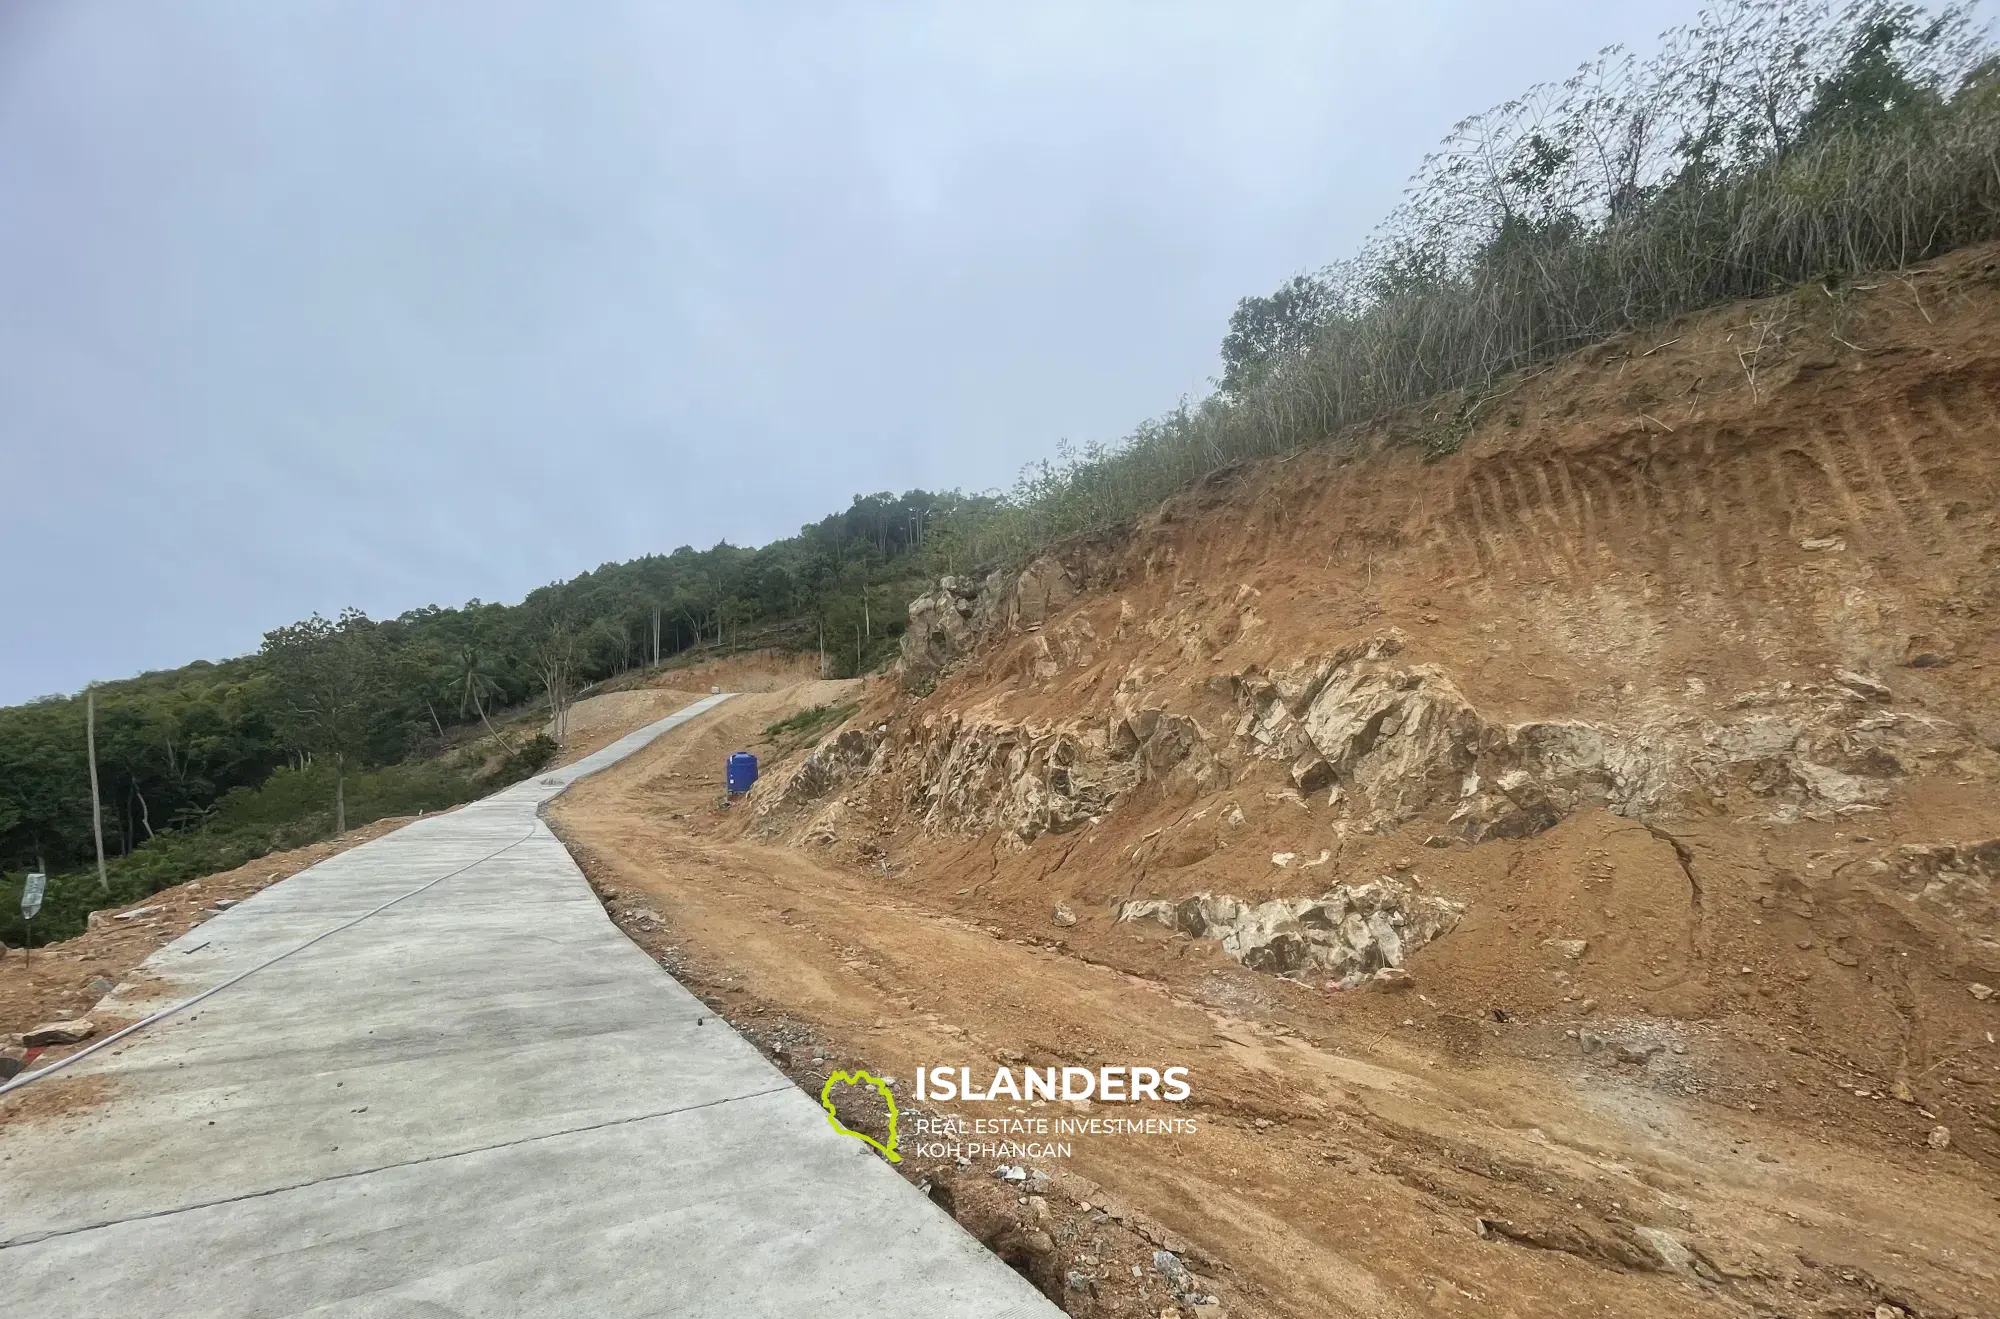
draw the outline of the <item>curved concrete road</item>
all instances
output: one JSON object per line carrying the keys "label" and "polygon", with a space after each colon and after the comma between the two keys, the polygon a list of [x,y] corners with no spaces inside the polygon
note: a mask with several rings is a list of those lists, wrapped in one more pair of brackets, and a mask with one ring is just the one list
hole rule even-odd
{"label": "curved concrete road", "polygon": [[328,859],[206,922],[149,958],[148,998],[123,987],[106,1007],[138,1017],[212,989],[211,995],[65,1069],[104,1088],[107,1106],[84,1116],[0,1125],[0,1271],[7,1305],[40,1316],[630,1316],[1055,1315],[1053,1307],[857,1141],[832,1132],[818,1106],[614,928],[538,810],[572,780],[612,763],[725,698],[715,696],[580,762]]}

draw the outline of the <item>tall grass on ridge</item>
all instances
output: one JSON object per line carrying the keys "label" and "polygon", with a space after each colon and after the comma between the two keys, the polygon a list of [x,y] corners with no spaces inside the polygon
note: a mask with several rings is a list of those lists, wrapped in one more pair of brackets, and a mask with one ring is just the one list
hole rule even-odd
{"label": "tall grass on ridge", "polygon": [[1503,376],[1593,342],[1727,301],[1909,264],[2000,233],[2000,62],[1970,3],[1933,10],[1881,0],[1726,0],[1664,38],[1649,60],[1612,47],[1560,84],[1545,85],[1459,124],[1416,173],[1403,202],[1358,255],[1239,305],[1224,344],[1225,371],[1214,393],[1144,423],[1117,443],[1060,447],[1056,459],[1031,465],[1001,506],[938,529],[933,552],[945,571],[1023,559],[1061,538],[1122,523],[1224,464],[1282,454],[1423,401],[1466,392],[1426,442],[1448,452],[1469,427],[1476,394]]}

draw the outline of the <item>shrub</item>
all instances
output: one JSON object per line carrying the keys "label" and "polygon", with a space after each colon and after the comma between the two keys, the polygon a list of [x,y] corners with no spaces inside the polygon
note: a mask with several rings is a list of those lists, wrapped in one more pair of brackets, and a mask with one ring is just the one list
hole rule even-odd
{"label": "shrub", "polygon": [[546,733],[537,732],[533,737],[510,751],[485,781],[490,791],[543,771],[554,759],[560,750],[558,743]]}

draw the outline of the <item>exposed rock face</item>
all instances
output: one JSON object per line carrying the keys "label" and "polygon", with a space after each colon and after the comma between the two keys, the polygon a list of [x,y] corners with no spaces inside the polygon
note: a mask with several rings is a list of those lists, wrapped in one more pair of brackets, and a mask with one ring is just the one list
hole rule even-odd
{"label": "exposed rock face", "polygon": [[1204,732],[1194,720],[1148,708],[1094,727],[1070,723],[1053,726],[967,720],[957,714],[929,719],[920,725],[921,760],[912,777],[910,805],[920,812],[926,829],[936,833],[974,833],[997,829],[1019,844],[1046,833],[1062,833],[1111,809],[1120,797],[1146,782],[1182,775],[1196,787],[1213,785],[1221,777]]}
{"label": "exposed rock face", "polygon": [[1052,555],[1042,555],[1017,574],[999,570],[980,578],[948,576],[941,579],[936,590],[917,597],[908,607],[909,625],[903,641],[898,668],[907,687],[924,687],[955,660],[1000,628],[1037,628],[1079,593],[1073,575]]}
{"label": "exposed rock face", "polygon": [[1354,887],[1339,886],[1316,898],[1281,899],[1252,904],[1233,897],[1203,892],[1181,900],[1155,899],[1126,902],[1120,910],[1120,920],[1153,920],[1194,937],[1218,940],[1227,956],[1253,969],[1283,975],[1316,970],[1330,973],[1344,988],[1354,987],[1383,969],[1400,968],[1409,953],[1452,929],[1464,909],[1459,904],[1412,892],[1386,879]]}
{"label": "exposed rock face", "polygon": [[759,796],[753,812],[753,833],[763,837],[772,836],[856,775],[872,769],[883,746],[887,728],[879,726],[871,729],[849,728],[838,731],[822,740],[780,787]]}
{"label": "exposed rock face", "polygon": [[[1738,814],[1779,823],[1877,809],[1901,778],[1944,769],[1994,778],[2000,759],[1937,716],[1893,708],[1894,693],[1880,680],[1844,671],[1825,684],[1786,684],[1741,694],[1710,717],[1681,706],[1660,709],[1626,726],[1571,720],[1495,721],[1473,706],[1441,667],[1397,662],[1407,639],[1394,632],[1274,671],[1253,667],[1210,684],[1233,699],[1240,714],[1230,735],[1218,739],[1193,717],[1146,703],[1146,672],[1135,670],[1114,692],[1110,715],[1055,723],[998,720],[958,711],[927,713],[893,742],[883,729],[843,731],[814,750],[795,774],[756,806],[759,833],[769,835],[855,775],[896,772],[908,804],[932,834],[1002,833],[1014,847],[1098,818],[1144,783],[1176,783],[1198,793],[1227,785],[1245,758],[1278,761],[1298,794],[1322,793],[1360,828],[1379,831],[1424,818],[1470,842],[1531,836],[1590,804],[1638,819],[1691,811]],[[931,642],[905,640],[911,665],[940,663],[988,628],[1044,613],[1075,590],[1061,566],[1046,558],[1007,582],[976,587],[951,579],[911,608],[935,621]],[[1067,625],[1036,636],[1042,663],[1065,666],[1090,636]]]}
{"label": "exposed rock face", "polygon": [[917,597],[908,605],[908,627],[902,642],[898,667],[905,685],[918,688],[935,679],[941,671],[991,629],[1004,592],[1005,574],[997,572],[983,579],[948,576],[941,579],[936,590]]}
{"label": "exposed rock face", "polygon": [[1241,718],[1235,730],[1255,755],[1287,762],[1292,780],[1303,791],[1331,785],[1384,828],[1439,811],[1470,841],[1538,834],[1586,803],[1638,818],[1692,804],[1715,807],[1742,793],[1772,800],[1768,819],[1825,818],[1872,808],[1887,796],[1893,780],[1971,755],[1991,759],[1948,722],[1928,715],[1879,708],[1891,692],[1877,680],[1843,672],[1830,686],[1785,684],[1736,698],[1734,718],[1714,721],[1679,712],[1628,728],[1561,720],[1498,724],[1471,706],[1446,674],[1432,665],[1393,665],[1405,639],[1396,633],[1274,674],[1253,670],[1234,678]]}
{"label": "exposed rock face", "polygon": [[1035,560],[1017,576],[1012,586],[1012,622],[1023,627],[1038,627],[1078,596],[1078,588],[1069,571],[1052,556],[1044,555]]}
{"label": "exposed rock face", "polygon": [[[1325,794],[1353,826],[1380,832],[1422,818],[1469,842],[1536,835],[1589,804],[1639,819],[1693,811],[1783,822],[1877,810],[1901,778],[1940,771],[2000,778],[2000,758],[1941,717],[1896,707],[1896,693],[1881,678],[1842,669],[1820,684],[1783,682],[1718,705],[1660,704],[1640,710],[1628,724],[1552,718],[1503,723],[1472,705],[1442,666],[1399,662],[1409,639],[1393,628],[1383,635],[1276,669],[1255,666],[1208,680],[1206,691],[1234,701],[1235,727],[1215,736],[1190,714],[1170,712],[1151,691],[1162,670],[1136,665],[1116,684],[1107,713],[1054,723],[997,719],[972,710],[927,712],[891,742],[883,732],[843,731],[756,809],[766,835],[855,774],[895,773],[907,803],[931,833],[1001,832],[1014,847],[1099,817],[1144,783],[1175,782],[1198,793],[1227,785],[1248,759],[1277,761],[1297,794]],[[1053,617],[1079,594],[1075,574],[1047,555],[1017,574],[945,580],[913,604],[901,665],[905,683],[921,686],[999,630],[1028,630],[1009,672],[1032,684],[1091,663],[1102,642],[1087,616]],[[1142,629],[1179,640],[1188,662],[1203,661],[1215,640],[1181,635],[1176,618],[1154,617]],[[1137,621],[1126,608],[1115,625],[1121,637]]]}

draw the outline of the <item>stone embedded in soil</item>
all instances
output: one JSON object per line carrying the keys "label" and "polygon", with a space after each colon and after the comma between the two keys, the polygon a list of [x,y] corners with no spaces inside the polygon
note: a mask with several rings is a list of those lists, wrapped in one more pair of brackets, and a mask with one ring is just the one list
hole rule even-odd
{"label": "stone embedded in soil", "polygon": [[11,1079],[22,1071],[25,1066],[25,1049],[18,1046],[0,1047],[0,1083]]}
{"label": "stone embedded in soil", "polygon": [[1332,785],[1335,779],[1335,772],[1325,758],[1315,753],[1310,753],[1299,758],[1291,767],[1290,777],[1300,792],[1314,792]]}
{"label": "stone embedded in soil", "polygon": [[1974,983],[1969,986],[1969,992],[1972,997],[1981,1002],[1989,1001],[1995,997],[1996,992],[1993,988],[1982,983]]}
{"label": "stone embedded in soil", "polygon": [[66,1045],[79,1043],[90,1038],[96,1031],[96,1024],[87,1017],[66,1021],[46,1023],[26,1032],[23,1038],[24,1045],[29,1048]]}
{"label": "stone embedded in soil", "polygon": [[1332,972],[1341,988],[1354,988],[1385,968],[1400,968],[1408,954],[1451,930],[1464,910],[1461,904],[1412,892],[1386,879],[1359,886],[1337,886],[1317,898],[1279,899],[1253,904],[1231,896],[1202,892],[1183,899],[1145,899],[1126,902],[1120,910],[1120,921],[1153,920],[1190,936],[1218,940],[1225,954],[1249,968],[1281,975],[1315,969]]}
{"label": "stone embedded in soil", "polygon": [[1051,920],[1054,925],[1065,928],[1074,926],[1077,922],[1077,917],[1074,911],[1066,904],[1057,904],[1053,909]]}
{"label": "stone embedded in soil", "polygon": [[1951,1144],[1951,1134],[1949,1128],[1939,1124],[1931,1129],[1927,1138],[1927,1143],[1931,1149],[1942,1151],[1949,1149]]}
{"label": "stone embedded in soil", "polygon": [[1860,699],[1878,701],[1888,701],[1892,694],[1888,686],[1877,679],[1843,669],[1835,674],[1835,681],[1839,686]]}

